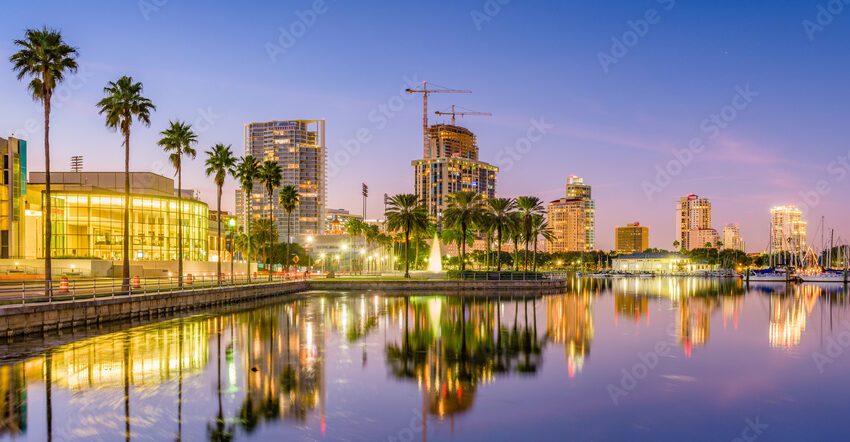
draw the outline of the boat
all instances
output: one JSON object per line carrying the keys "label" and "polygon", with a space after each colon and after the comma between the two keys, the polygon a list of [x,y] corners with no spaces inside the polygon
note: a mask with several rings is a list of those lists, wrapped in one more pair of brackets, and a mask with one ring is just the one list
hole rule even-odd
{"label": "boat", "polygon": [[845,273],[843,270],[831,269],[825,269],[819,272],[801,274],[799,277],[803,282],[822,282],[843,283],[846,281],[845,277]]}
{"label": "boat", "polygon": [[767,268],[769,269],[751,270],[748,276],[748,281],[773,282],[785,282],[791,279],[786,269],[774,268]]}

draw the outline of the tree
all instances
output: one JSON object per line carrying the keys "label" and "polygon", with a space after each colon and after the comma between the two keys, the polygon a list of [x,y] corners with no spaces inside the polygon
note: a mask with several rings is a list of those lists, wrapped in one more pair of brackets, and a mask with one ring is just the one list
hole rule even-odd
{"label": "tree", "polygon": [[182,193],[182,160],[184,156],[190,159],[196,158],[196,152],[192,146],[197,143],[197,136],[193,131],[190,124],[177,120],[169,122],[169,128],[161,132],[162,137],[158,143],[165,152],[169,153],[169,160],[175,169],[178,180],[178,208],[177,212],[178,218],[178,287],[183,289],[183,216]]}
{"label": "tree", "polygon": [[[268,263],[269,267],[271,267],[272,257],[273,251],[272,246],[278,242],[278,231],[272,219],[265,218],[262,218],[252,221],[252,229],[255,233],[255,238],[253,239],[258,245],[257,249],[260,256],[261,260]],[[259,247],[260,243],[266,245],[266,247]]]}
{"label": "tree", "polygon": [[205,162],[206,168],[205,172],[207,176],[212,176],[217,188],[217,208],[218,214],[217,218],[218,228],[217,244],[216,248],[218,252],[217,271],[218,284],[220,287],[222,280],[221,262],[222,260],[222,235],[221,208],[222,190],[225,180],[228,174],[232,174],[236,165],[236,159],[233,154],[230,145],[226,146],[220,143],[213,146],[211,150],[206,152],[207,158]]}
{"label": "tree", "polygon": [[528,251],[531,240],[532,223],[534,215],[543,213],[543,206],[542,202],[538,197],[532,196],[519,196],[516,201],[518,211],[522,218],[522,232],[525,245],[524,264],[526,272],[528,268]]}
{"label": "tree", "polygon": [[76,72],[78,65],[76,59],[78,53],[76,49],[66,44],[60,32],[44,27],[40,29],[27,29],[24,39],[12,42],[19,49],[9,59],[19,80],[29,77],[28,89],[34,100],[43,104],[44,128],[45,180],[44,205],[44,242],[46,293],[49,297],[52,284],[52,225],[50,159],[50,118],[53,92],[65,78],[66,73]]}
{"label": "tree", "polygon": [[531,234],[533,238],[533,271],[536,272],[537,264],[537,252],[538,238],[543,237],[546,241],[551,241],[555,239],[554,235],[550,230],[548,224],[543,215],[535,214],[532,219],[532,225]]}
{"label": "tree", "polygon": [[[273,223],[273,195],[274,189],[280,186],[282,179],[282,170],[280,166],[276,161],[271,160],[267,160],[260,164],[258,174],[258,178],[264,187],[267,195],[267,200],[269,209],[268,218]],[[269,260],[268,265],[268,280],[272,282],[272,274],[271,263]],[[266,244],[269,249],[266,255],[270,257],[270,250],[274,243],[271,242]]]}
{"label": "tree", "polygon": [[519,244],[523,238],[523,231],[522,224],[523,220],[522,215],[518,212],[512,212],[511,215],[512,219],[508,232],[514,247],[514,251],[512,259],[514,272],[519,270]]}
{"label": "tree", "polygon": [[466,251],[466,238],[470,228],[475,225],[481,220],[482,214],[482,202],[481,195],[475,192],[464,191],[454,193],[449,195],[447,207],[443,215],[443,221],[447,227],[458,229],[461,237],[461,258],[460,270],[465,271]]}
{"label": "tree", "polygon": [[404,234],[405,250],[404,256],[405,266],[404,278],[410,278],[409,267],[409,256],[410,236],[411,232],[427,229],[428,223],[428,213],[426,209],[415,194],[398,194],[389,198],[387,202],[388,207],[385,216],[387,220],[387,229],[390,231],[400,231]]}
{"label": "tree", "polygon": [[281,188],[279,194],[279,201],[281,206],[287,217],[287,250],[286,259],[284,263],[288,272],[290,260],[291,232],[290,233],[291,225],[291,215],[299,203],[300,202],[298,190],[294,185],[286,185]]}
{"label": "tree", "polygon": [[497,271],[501,272],[501,252],[504,233],[512,227],[515,219],[512,215],[516,207],[516,201],[510,198],[495,198],[487,201],[486,208],[495,229],[496,235],[497,248],[499,256],[497,260]]}
{"label": "tree", "polygon": [[674,250],[679,251],[681,251],[680,246],[680,242],[677,240],[676,239],[673,243]]}
{"label": "tree", "polygon": [[130,186],[130,173],[129,169],[131,128],[134,119],[147,127],[150,127],[150,115],[156,108],[150,100],[142,95],[143,91],[142,83],[133,81],[132,77],[123,76],[114,82],[110,81],[104,89],[105,97],[98,102],[99,114],[105,115],[107,127],[113,130],[119,130],[124,138],[124,164],[125,168],[124,187],[123,244],[122,292],[129,292],[130,266],[130,252],[129,248],[130,240],[129,228]]}
{"label": "tree", "polygon": [[251,268],[251,253],[254,243],[251,239],[251,232],[250,228],[251,220],[251,209],[253,185],[259,174],[259,162],[250,154],[241,158],[235,168],[233,175],[238,181],[243,193],[244,200],[244,206],[246,211],[245,224],[246,233],[245,234],[247,238],[245,242],[246,248],[245,252],[247,265],[247,279],[250,284],[251,278],[250,274]]}

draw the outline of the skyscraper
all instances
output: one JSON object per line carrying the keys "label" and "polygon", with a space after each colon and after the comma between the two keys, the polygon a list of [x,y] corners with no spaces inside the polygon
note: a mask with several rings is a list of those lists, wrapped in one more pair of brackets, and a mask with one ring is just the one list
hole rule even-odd
{"label": "skyscraper", "polygon": [[800,209],[792,205],[785,205],[771,208],[771,231],[772,251],[779,252],[785,251],[794,253],[798,253],[806,248],[807,223],[802,220],[802,213]]}
{"label": "skyscraper", "polygon": [[546,218],[554,238],[546,243],[546,251],[550,253],[565,252],[587,251],[587,230],[586,201],[581,198],[563,198],[548,203],[546,214]]}
{"label": "skyscraper", "polygon": [[24,256],[25,213],[25,205],[22,200],[26,193],[26,183],[27,171],[26,162],[27,154],[27,142],[11,137],[7,139],[0,138],[0,154],[4,160],[2,166],[2,181],[0,181],[0,258],[15,258]]}
{"label": "skyscraper", "polygon": [[466,128],[453,125],[440,124],[429,127],[429,148],[425,158],[411,162],[415,172],[415,193],[425,204],[429,213],[434,219],[439,220],[448,203],[448,196],[455,192],[466,191],[476,192],[486,199],[495,198],[497,167],[478,160],[478,148],[475,135]]}
{"label": "skyscraper", "polygon": [[643,252],[649,248],[649,228],[646,226],[642,226],[637,222],[620,227],[616,227],[615,232],[615,249],[618,253],[622,253],[626,254],[630,253]]}
{"label": "skyscraper", "polygon": [[583,178],[576,176],[570,176],[566,186],[566,198],[571,199],[573,198],[582,200],[584,204],[584,222],[586,238],[585,239],[585,251],[592,251],[595,247],[595,203],[592,198],[591,186],[584,183]]}
{"label": "skyscraper", "polygon": [[723,244],[724,248],[732,250],[744,250],[743,241],[740,234],[740,230],[738,224],[729,224],[725,225],[723,232]]}
{"label": "skyscraper", "polygon": [[689,250],[704,247],[706,243],[716,243],[718,239],[717,231],[711,227],[711,204],[709,200],[694,194],[690,194],[679,199],[676,208],[676,240],[682,249]]}
{"label": "skyscraper", "polygon": [[[326,165],[325,120],[289,120],[285,121],[253,122],[245,125],[245,153],[253,155],[260,162],[270,160],[277,162],[282,169],[282,186],[290,185],[295,186],[299,194],[299,203],[291,215],[291,233],[294,240],[300,236],[321,234],[323,227],[326,198]],[[271,210],[281,240],[286,240],[287,217],[280,205],[276,189],[270,202],[261,183],[255,181],[253,195],[246,196],[237,191],[237,208],[244,223],[245,215],[245,202],[240,202],[238,198],[246,198],[250,201],[252,218],[266,217]]]}

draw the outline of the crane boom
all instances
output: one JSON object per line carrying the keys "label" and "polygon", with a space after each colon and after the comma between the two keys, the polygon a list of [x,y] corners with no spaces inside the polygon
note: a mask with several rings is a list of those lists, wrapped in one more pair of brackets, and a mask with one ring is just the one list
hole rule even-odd
{"label": "crane boom", "polygon": [[438,89],[428,89],[427,81],[423,81],[423,85],[422,89],[414,89],[408,88],[404,91],[408,93],[419,93],[423,95],[423,158],[428,158],[429,147],[428,124],[428,95],[435,93],[472,93],[468,90],[459,90],[442,88]]}
{"label": "crane boom", "polygon": [[451,115],[451,123],[454,127],[456,120],[456,116],[492,116],[492,113],[486,112],[465,111],[457,112],[455,109],[455,105],[452,105],[452,109],[451,112],[446,112],[436,111],[435,114],[440,116],[447,115]]}

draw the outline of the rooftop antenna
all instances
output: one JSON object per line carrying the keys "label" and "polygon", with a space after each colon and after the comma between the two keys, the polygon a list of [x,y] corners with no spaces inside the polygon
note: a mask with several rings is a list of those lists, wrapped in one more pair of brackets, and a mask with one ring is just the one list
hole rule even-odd
{"label": "rooftop antenna", "polygon": [[76,155],[71,157],[71,171],[77,173],[82,172],[83,168],[83,156],[79,155]]}

